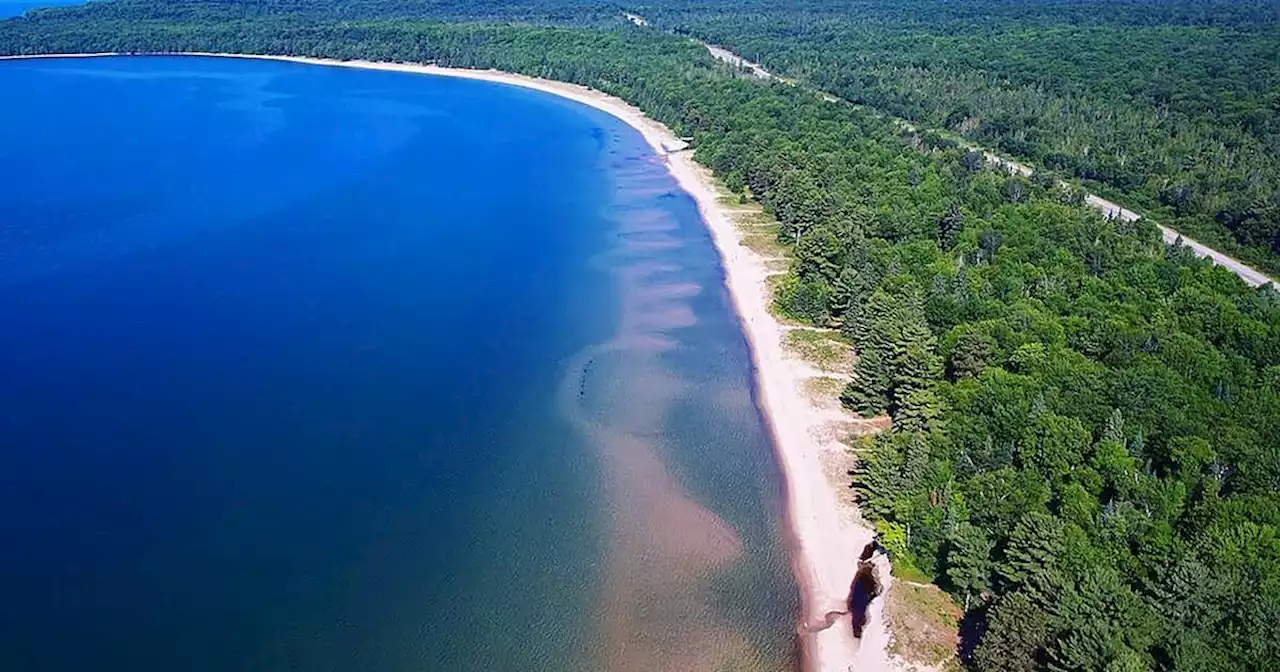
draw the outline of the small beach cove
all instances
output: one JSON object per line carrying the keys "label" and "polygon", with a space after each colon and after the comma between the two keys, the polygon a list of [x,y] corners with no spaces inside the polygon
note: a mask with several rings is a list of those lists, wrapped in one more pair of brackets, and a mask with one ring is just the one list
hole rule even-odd
{"label": "small beach cove", "polygon": [[[725,661],[714,652],[723,650],[768,670],[770,664],[718,617],[701,611],[711,596],[699,597],[697,587],[717,567],[732,566],[744,551],[733,529],[689,498],[690,509],[680,510],[682,478],[671,478],[662,463],[663,446],[643,446],[634,440],[673,411],[671,405],[690,393],[679,377],[652,374],[663,369],[654,362],[682,350],[680,331],[700,322],[701,315],[687,307],[693,298],[720,292],[712,283],[652,279],[672,272],[671,245],[682,247],[670,224],[656,220],[640,223],[621,227],[621,246],[596,257],[596,265],[614,277],[626,305],[615,335],[572,356],[558,394],[560,410],[596,450],[614,498],[615,558],[649,557],[646,550],[665,548],[652,564],[628,567],[613,563],[612,594],[601,617],[619,643],[605,646],[606,669],[712,669]],[[766,260],[742,245],[741,235],[708,172],[695,163],[681,140],[625,102],[582,87],[491,71],[452,70],[427,66],[277,57],[233,56],[238,59],[267,60],[483,80],[543,91],[603,111],[639,132],[652,151],[664,158],[659,165],[692,199],[714,241],[737,322],[750,343],[755,397],[773,436],[778,464],[785,477],[785,516],[793,569],[801,588],[803,607],[799,620],[808,670],[886,668],[884,631],[874,613],[860,643],[854,636],[848,605],[860,554],[872,535],[858,524],[840,484],[829,472],[833,444],[821,438],[830,412],[814,405],[803,392],[808,368],[783,349],[785,329],[769,312]],[[633,620],[634,609],[616,607],[663,594],[692,601],[668,616],[668,644],[659,636],[652,651],[634,659],[635,647],[626,643],[641,626]],[[610,401],[608,391],[584,405],[579,397],[596,388],[598,376],[649,382],[633,389],[637,397]],[[660,558],[663,552],[690,569],[684,579]],[[638,474],[649,474],[644,483],[654,489],[625,493]],[[639,180],[654,180],[650,198],[664,196],[660,178],[645,174]],[[666,575],[661,583],[633,582],[638,577]],[[654,668],[656,651],[676,652]],[[688,531],[669,536],[672,526],[693,525]],[[690,539],[705,540],[708,546],[689,547]],[[626,212],[636,204],[612,204]],[[671,647],[675,640],[685,642],[689,648]],[[639,505],[640,518],[627,521]]]}

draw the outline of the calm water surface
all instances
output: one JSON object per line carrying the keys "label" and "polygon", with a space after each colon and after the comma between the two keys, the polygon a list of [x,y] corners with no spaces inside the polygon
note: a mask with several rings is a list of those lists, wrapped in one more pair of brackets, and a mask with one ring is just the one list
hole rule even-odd
{"label": "calm water surface", "polygon": [[14,16],[18,16],[32,9],[83,4],[88,0],[0,0],[0,18]]}
{"label": "calm water surface", "polygon": [[603,113],[545,94],[480,82],[282,63],[195,58],[114,58],[0,63],[0,91],[23,91],[0,107],[0,622],[0,670],[781,670],[792,661],[795,596],[778,527],[779,479],[751,392],[748,353],[722,287],[721,270],[696,210],[636,132]]}

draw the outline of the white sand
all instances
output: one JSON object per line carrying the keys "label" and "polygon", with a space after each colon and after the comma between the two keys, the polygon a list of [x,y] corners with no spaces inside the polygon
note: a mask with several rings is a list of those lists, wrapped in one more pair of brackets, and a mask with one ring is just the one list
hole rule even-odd
{"label": "white sand", "polygon": [[873,532],[857,522],[847,488],[828,475],[828,457],[843,448],[829,438],[830,411],[816,407],[802,389],[810,366],[786,355],[783,346],[784,329],[771,314],[765,260],[745,246],[728,210],[719,203],[717,187],[709,171],[695,163],[685,144],[668,129],[623,100],[577,85],[502,72],[446,68],[429,65],[330,60],[298,57],[215,54],[187,54],[262,59],[465,78],[514,85],[555,94],[607,112],[638,130],[657,153],[665,156],[670,173],[695,200],[719,251],[733,301],[751,346],[762,408],[773,434],[779,462],[785,476],[793,568],[802,593],[801,631],[821,628],[830,612],[839,612],[832,626],[803,636],[804,669],[816,672],[841,672],[894,669],[887,652],[888,634],[880,614],[884,599],[876,599],[861,642],[852,635],[847,602],[862,549],[873,540]]}

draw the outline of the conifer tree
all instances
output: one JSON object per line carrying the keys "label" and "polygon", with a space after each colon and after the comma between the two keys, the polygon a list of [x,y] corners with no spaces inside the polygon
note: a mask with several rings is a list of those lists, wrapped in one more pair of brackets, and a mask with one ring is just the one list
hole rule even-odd
{"label": "conifer tree", "polygon": [[929,443],[923,432],[917,432],[910,435],[902,451],[902,469],[898,486],[900,493],[909,494],[915,492],[926,480],[931,467]]}
{"label": "conifer tree", "polygon": [[850,311],[863,302],[866,297],[866,290],[857,271],[852,266],[845,266],[833,284],[828,301],[829,311],[834,318],[845,318],[845,324],[849,326]]}
{"label": "conifer tree", "polygon": [[950,251],[955,245],[958,240],[963,228],[964,220],[963,214],[957,205],[952,204],[945,215],[938,222],[938,243],[940,248],[945,251]]}
{"label": "conifer tree", "polygon": [[966,610],[973,596],[983,593],[989,586],[989,579],[992,568],[991,553],[994,545],[984,530],[967,522],[961,522],[947,535],[948,549],[946,559],[946,574],[952,585],[964,596]]}
{"label": "conifer tree", "polygon": [[1121,412],[1117,407],[1112,411],[1104,427],[1101,438],[1102,441],[1108,441],[1124,445],[1124,420]]}
{"label": "conifer tree", "polygon": [[860,354],[873,349],[879,352],[882,358],[887,359],[892,345],[898,339],[897,330],[897,317],[900,307],[893,297],[881,290],[875,290],[861,309],[858,322],[851,330],[855,346]]}
{"label": "conifer tree", "polygon": [[1011,531],[1005,548],[1003,561],[997,566],[997,572],[1004,584],[1011,588],[1025,584],[1052,571],[1057,565],[1065,544],[1062,523],[1049,513],[1034,512],[1023,516]]}
{"label": "conifer tree", "polygon": [[1111,639],[1109,629],[1104,625],[1090,622],[1078,623],[1064,635],[1059,636],[1050,649],[1047,668],[1053,672],[1091,672],[1104,669],[1108,660],[1112,657],[1118,643]]}
{"label": "conifer tree", "polygon": [[979,332],[971,331],[965,331],[957,339],[951,354],[950,370],[952,379],[968,378],[977,378],[988,365],[993,354],[994,344],[992,340]]}
{"label": "conifer tree", "polygon": [[891,368],[893,372],[892,391],[895,409],[906,407],[908,398],[914,393],[931,389],[941,374],[941,362],[936,353],[936,338],[921,320],[904,323],[898,329],[898,339],[893,342],[891,348]]}
{"label": "conifer tree", "polygon": [[[908,390],[895,409],[893,421],[893,432],[930,432],[940,430],[942,426],[943,411],[942,403],[933,387]],[[895,398],[899,393],[895,389]]]}
{"label": "conifer tree", "polygon": [[854,485],[859,496],[860,505],[869,515],[883,517],[890,514],[895,501],[901,493],[900,486],[903,467],[903,455],[892,435],[883,432],[872,437],[863,438],[857,454],[858,458],[853,471]]}
{"label": "conifer tree", "polygon": [[1043,649],[1052,634],[1052,624],[1050,615],[1021,592],[1012,592],[1001,597],[988,615],[988,628],[974,654],[978,669],[988,672],[1034,672],[1040,669],[1040,663],[1044,655]]}
{"label": "conifer tree", "polygon": [[889,405],[888,395],[890,390],[891,378],[878,350],[873,348],[860,353],[854,367],[852,380],[847,384],[840,398],[845,406],[868,418],[882,415],[887,412]]}

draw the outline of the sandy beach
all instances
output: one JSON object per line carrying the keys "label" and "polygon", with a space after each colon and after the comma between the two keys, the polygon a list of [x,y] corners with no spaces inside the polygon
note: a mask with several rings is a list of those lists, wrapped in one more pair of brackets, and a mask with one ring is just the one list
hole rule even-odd
{"label": "sandy beach", "polygon": [[695,199],[721,258],[727,287],[752,350],[759,401],[772,435],[785,480],[787,524],[792,565],[801,591],[802,609],[796,629],[801,633],[804,668],[815,672],[894,669],[888,653],[888,634],[881,615],[884,599],[875,600],[861,641],[853,636],[848,600],[862,551],[873,539],[873,532],[859,522],[846,485],[831,468],[844,449],[832,431],[832,409],[817,406],[803,388],[812,368],[784,348],[785,327],[771,314],[766,260],[744,245],[731,211],[720,203],[721,193],[709,171],[693,161],[693,154],[671,131],[623,100],[581,86],[502,72],[445,68],[429,65],[330,60],[298,57],[215,54],[183,54],[272,60],[473,79],[524,87],[554,94],[604,111],[638,130],[655,152],[665,157],[667,167],[680,186]]}

